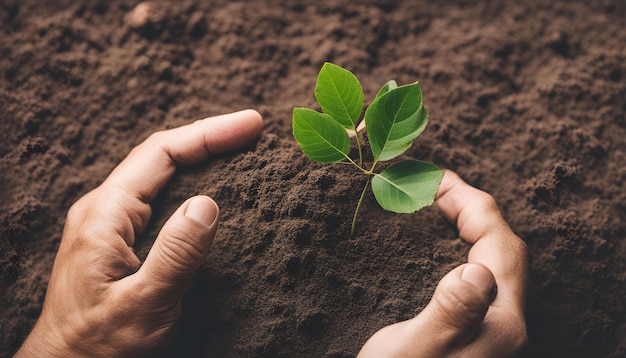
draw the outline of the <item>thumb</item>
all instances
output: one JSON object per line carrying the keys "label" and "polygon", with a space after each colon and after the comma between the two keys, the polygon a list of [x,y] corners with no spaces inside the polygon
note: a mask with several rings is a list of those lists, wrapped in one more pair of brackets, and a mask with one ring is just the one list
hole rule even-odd
{"label": "thumb", "polygon": [[381,329],[368,340],[359,353],[359,357],[439,357],[455,355],[475,336],[485,316],[492,299],[495,286],[495,280],[491,271],[481,264],[466,264],[456,268],[449,273],[440,281],[430,302],[422,312],[412,319],[394,324]]}
{"label": "thumb", "polygon": [[440,281],[430,302],[422,312],[410,321],[409,325],[413,327],[412,331],[420,334],[420,339],[440,347],[433,347],[437,352],[446,347],[453,349],[464,345],[474,338],[484,319],[490,304],[495,296],[496,285],[494,276],[488,268],[480,264],[471,263],[460,266],[450,272]]}
{"label": "thumb", "polygon": [[172,303],[178,302],[182,297],[193,275],[202,263],[211,246],[216,233],[219,219],[219,208],[213,200],[205,196],[197,196],[187,200],[170,218],[163,227],[139,272],[139,279],[149,283],[155,297]]}

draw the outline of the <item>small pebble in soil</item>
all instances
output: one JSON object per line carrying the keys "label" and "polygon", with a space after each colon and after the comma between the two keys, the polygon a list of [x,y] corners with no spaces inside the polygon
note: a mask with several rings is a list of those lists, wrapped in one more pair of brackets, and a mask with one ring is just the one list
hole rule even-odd
{"label": "small pebble in soil", "polygon": [[142,28],[151,21],[151,17],[154,12],[154,5],[150,2],[141,2],[129,13],[127,17],[127,21],[131,28],[136,29]]}

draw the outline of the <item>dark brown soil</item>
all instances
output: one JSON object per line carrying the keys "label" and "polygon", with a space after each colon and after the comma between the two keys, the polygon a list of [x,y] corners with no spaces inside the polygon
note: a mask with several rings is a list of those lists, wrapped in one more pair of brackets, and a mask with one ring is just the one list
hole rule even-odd
{"label": "dark brown soil", "polygon": [[186,197],[201,193],[213,196],[222,208],[222,223],[214,247],[186,295],[179,336],[168,354],[179,356],[236,357],[352,357],[371,334],[387,324],[412,317],[424,307],[442,275],[464,261],[468,248],[433,207],[412,215],[390,214],[379,208],[370,194],[366,197],[356,237],[348,237],[350,220],[363,180],[347,167],[315,165],[303,157],[291,136],[291,111],[294,106],[315,107],[313,90],[316,74],[325,60],[352,70],[361,79],[368,100],[385,81],[395,79],[402,84],[420,80],[431,116],[429,126],[406,156],[427,160],[455,170],[471,183],[494,194],[511,226],[528,243],[531,267],[527,317],[530,342],[525,357],[626,357],[625,309],[626,285],[626,7],[623,1],[564,2],[420,1],[340,2],[336,0],[245,2],[159,2],[144,25],[128,18],[137,1],[62,1],[50,2],[7,0],[0,2],[0,291],[0,345],[3,357],[13,354],[32,327],[40,310],[68,207],[102,180],[125,154],[152,132],[207,116],[252,107],[264,114],[265,130],[259,141],[247,149],[180,172],[154,205],[154,219],[137,248],[143,258],[164,220]]}

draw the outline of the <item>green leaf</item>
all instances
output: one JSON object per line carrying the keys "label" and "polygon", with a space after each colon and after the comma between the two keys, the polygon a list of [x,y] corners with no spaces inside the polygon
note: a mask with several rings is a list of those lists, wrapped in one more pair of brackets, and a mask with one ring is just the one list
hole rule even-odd
{"label": "green leaf", "polygon": [[389,160],[398,156],[408,149],[425,128],[428,120],[428,113],[422,105],[422,93],[418,83],[414,83],[390,90],[374,100],[365,113],[365,119],[368,136],[375,162]]}
{"label": "green leaf", "polygon": [[443,176],[444,172],[435,165],[430,163],[412,160],[407,160],[395,164],[389,167],[379,174],[375,174],[371,182],[373,192],[376,199],[381,206],[386,210],[398,213],[411,213],[416,211],[433,203]]}
{"label": "green leaf", "polygon": [[389,91],[397,88],[398,86],[395,80],[389,80],[378,92],[375,98],[377,98],[381,96]]}
{"label": "green leaf", "polygon": [[340,161],[348,157],[350,149],[350,142],[349,137],[346,131],[343,127],[327,114],[323,114],[307,108],[294,108],[292,121],[293,129],[293,134],[301,149],[307,157],[314,161],[327,163]]}
{"label": "green leaf", "polygon": [[364,102],[364,94],[359,80],[349,71],[333,64],[328,62],[324,64],[319,73],[315,89],[315,97],[323,112],[331,116],[345,128],[354,130],[356,124],[360,118]]}

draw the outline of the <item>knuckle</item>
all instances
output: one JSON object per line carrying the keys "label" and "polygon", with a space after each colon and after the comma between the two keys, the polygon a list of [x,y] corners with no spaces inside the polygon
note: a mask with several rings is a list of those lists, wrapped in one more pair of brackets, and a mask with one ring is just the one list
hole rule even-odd
{"label": "knuckle", "polygon": [[87,223],[90,218],[95,218],[99,216],[96,212],[100,206],[95,204],[103,202],[103,197],[106,198],[108,194],[102,186],[100,186],[86,194],[73,203],[68,210],[67,218],[67,222],[73,224],[78,224],[82,226]]}
{"label": "knuckle", "polygon": [[98,220],[90,220],[90,218],[99,216],[94,214],[94,207],[93,203],[94,194],[89,193],[77,201],[69,208],[64,230],[63,239],[69,241],[73,247],[82,247],[93,239],[101,235],[101,227]]}
{"label": "knuckle", "polygon": [[499,208],[495,198],[490,194],[482,191],[481,190],[477,196],[476,204],[479,210],[483,212],[488,214],[492,214],[499,213]]}
{"label": "knuckle", "polygon": [[132,155],[142,151],[146,149],[146,148],[151,149],[163,147],[162,146],[165,140],[167,130],[162,130],[160,131],[154,132],[148,136],[145,140],[131,150],[130,155]]}
{"label": "knuckle", "polygon": [[161,130],[153,133],[148,137],[144,143],[152,145],[161,145],[161,144],[166,136],[167,135],[165,130]]}
{"label": "knuckle", "polygon": [[67,217],[67,221],[72,223],[76,221],[80,223],[92,206],[92,193],[89,193],[79,199],[70,206]]}

